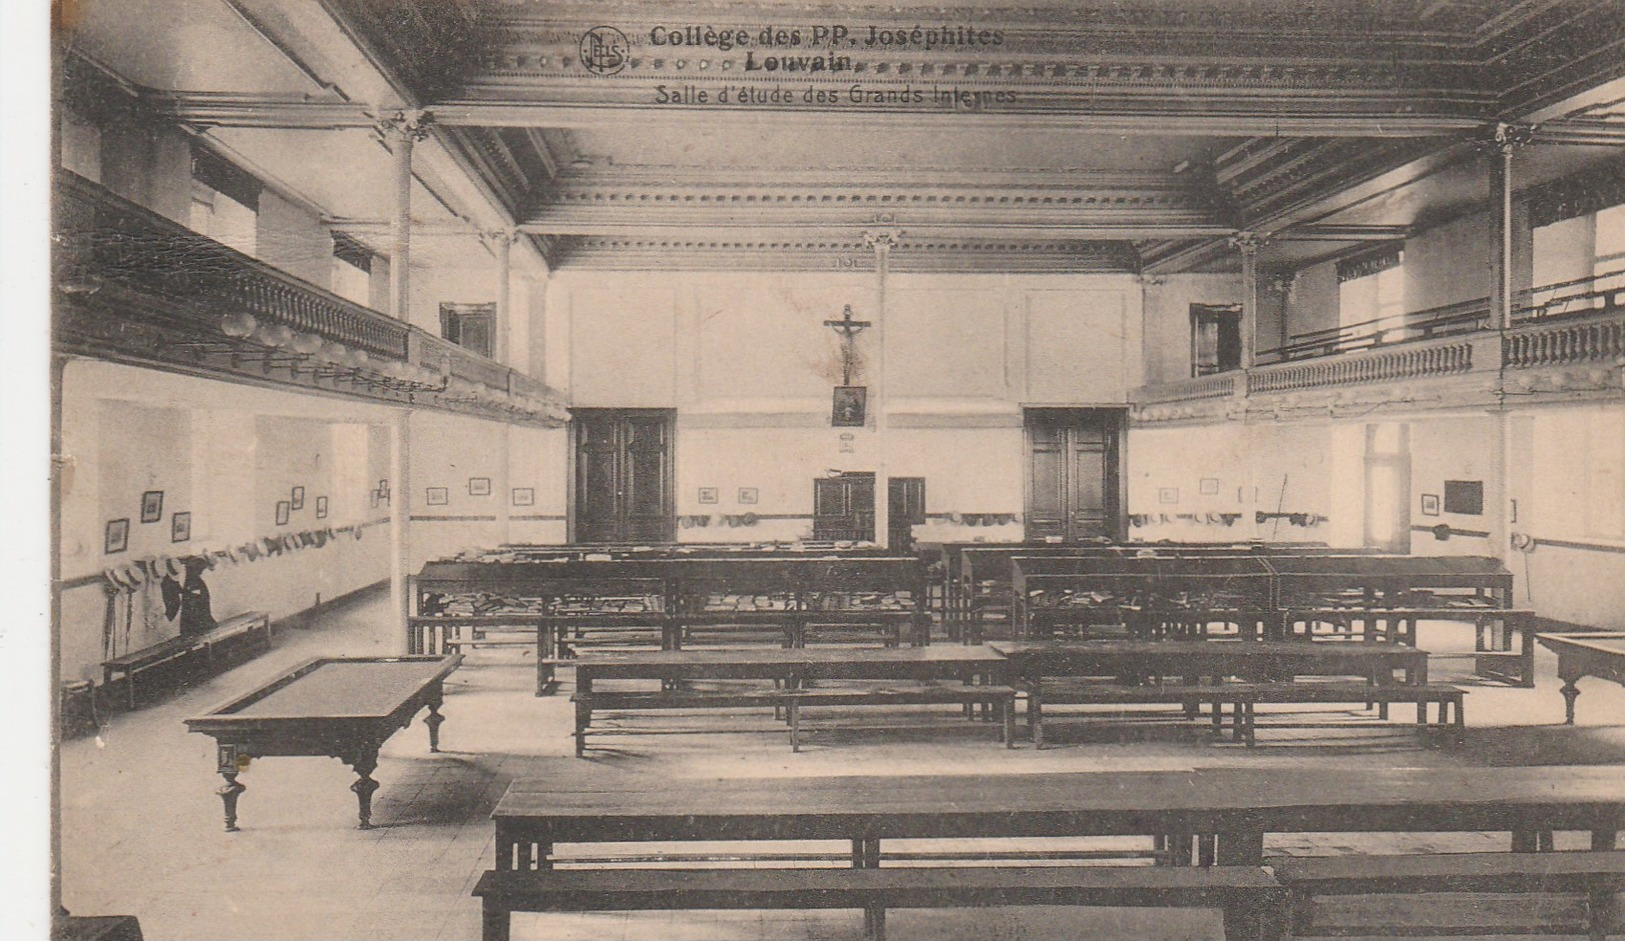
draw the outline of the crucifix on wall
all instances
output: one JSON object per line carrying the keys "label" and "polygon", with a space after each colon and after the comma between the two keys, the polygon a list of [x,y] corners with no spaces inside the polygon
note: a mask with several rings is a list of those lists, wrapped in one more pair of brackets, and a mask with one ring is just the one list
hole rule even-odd
{"label": "crucifix on wall", "polygon": [[842,384],[834,389],[832,412],[832,425],[836,427],[860,427],[866,424],[866,387],[852,385],[852,375],[858,359],[855,343],[856,334],[873,324],[868,321],[854,320],[851,306],[845,304],[842,319],[824,321],[825,326],[829,327],[841,336]]}

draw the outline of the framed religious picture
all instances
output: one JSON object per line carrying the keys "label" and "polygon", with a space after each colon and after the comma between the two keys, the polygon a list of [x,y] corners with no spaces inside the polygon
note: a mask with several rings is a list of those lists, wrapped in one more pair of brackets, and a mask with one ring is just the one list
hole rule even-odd
{"label": "framed religious picture", "polygon": [[171,542],[176,543],[189,541],[191,537],[191,512],[177,512],[172,515]]}
{"label": "framed religious picture", "polygon": [[304,509],[305,499],[305,488],[302,486],[294,486],[291,491],[291,495],[290,499],[291,509],[296,511]]}
{"label": "framed religious picture", "polygon": [[315,515],[317,519],[325,519],[328,514],[328,496],[319,496],[315,498]]}
{"label": "framed religious picture", "polygon": [[517,506],[535,506],[535,488],[512,488],[512,505]]}
{"label": "framed religious picture", "polygon": [[445,487],[431,487],[426,489],[426,504],[432,506],[443,506],[449,504],[449,489]]}
{"label": "framed religious picture", "polygon": [[492,491],[491,480],[488,478],[470,478],[468,482],[468,491],[471,496],[489,496]]}
{"label": "framed religious picture", "polygon": [[140,521],[147,524],[161,520],[164,498],[164,491],[145,491],[142,496]]}
{"label": "framed religious picture", "polygon": [[866,386],[836,386],[833,393],[832,416],[832,427],[863,427],[866,423]]}
{"label": "framed religious picture", "polygon": [[275,524],[280,526],[289,524],[291,510],[289,501],[277,501],[275,509]]}
{"label": "framed religious picture", "polygon": [[104,554],[118,553],[127,550],[130,521],[127,517],[107,521],[104,538]]}

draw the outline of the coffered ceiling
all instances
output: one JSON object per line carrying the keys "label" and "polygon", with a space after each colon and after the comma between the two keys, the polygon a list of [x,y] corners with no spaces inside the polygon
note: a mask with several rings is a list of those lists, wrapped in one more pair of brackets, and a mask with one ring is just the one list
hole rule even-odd
{"label": "coffered ceiling", "polygon": [[[154,107],[253,152],[250,137],[340,129],[359,136],[384,108],[423,108],[435,119],[423,181],[453,220],[517,225],[550,266],[865,267],[864,231],[880,225],[901,231],[896,265],[931,270],[1220,270],[1235,263],[1225,237],[1241,228],[1276,234],[1264,262],[1290,266],[1464,212],[1487,184],[1479,141],[1498,121],[1536,124],[1535,142],[1517,162],[1520,187],[1620,159],[1625,142],[1625,6],[1614,0],[1093,0],[968,8],[916,0],[874,5],[785,1],[551,3],[527,0],[84,0],[106,19],[84,49],[149,92]],[[335,186],[328,213],[363,232],[387,211],[362,186]],[[187,29],[122,46],[109,30],[160,31],[140,19],[187,16]],[[244,50],[240,69],[207,62],[206,42]],[[263,158],[298,176],[285,142]]]}

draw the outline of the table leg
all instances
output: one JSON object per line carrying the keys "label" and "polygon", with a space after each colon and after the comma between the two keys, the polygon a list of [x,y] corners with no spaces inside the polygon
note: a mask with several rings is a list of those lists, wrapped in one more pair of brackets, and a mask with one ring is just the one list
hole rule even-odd
{"label": "table leg", "polygon": [[1580,692],[1577,685],[1580,673],[1568,671],[1560,671],[1560,676],[1564,684],[1561,690],[1565,700],[1565,709],[1566,713],[1565,724],[1570,725],[1575,724],[1575,704]]}
{"label": "table leg", "polygon": [[1216,861],[1218,865],[1259,866],[1263,864],[1263,851],[1264,835],[1262,830],[1241,830],[1221,833],[1217,835]]}
{"label": "table leg", "polygon": [[1029,683],[1027,712],[1030,733],[1035,749],[1042,749],[1043,745],[1042,716],[1042,701],[1041,680],[1034,679]]}
{"label": "table leg", "polygon": [[1591,850],[1599,852],[1612,851],[1616,849],[1617,839],[1617,831],[1611,830],[1593,830],[1591,834]]}
{"label": "table leg", "polygon": [[359,777],[353,782],[350,789],[356,794],[358,800],[359,822],[359,829],[372,829],[371,818],[371,797],[379,787],[379,783],[371,777],[371,773],[377,768],[378,746],[372,745],[364,748],[351,759],[345,760]]}
{"label": "table leg", "polygon": [[222,768],[220,772],[226,783],[216,791],[223,801],[225,832],[238,832],[237,819],[237,803],[239,796],[248,788],[237,780],[239,772],[234,767],[229,770]]}
{"label": "table leg", "polygon": [[591,704],[592,686],[593,681],[590,672],[577,666],[577,692],[575,698],[575,756],[580,757],[584,756],[586,734],[590,724],[592,708]]}
{"label": "table leg", "polygon": [[445,718],[439,711],[443,699],[441,690],[437,689],[427,704],[429,712],[423,720],[429,731],[430,753],[439,753],[439,729]]}
{"label": "table leg", "polygon": [[482,900],[482,922],[481,935],[482,941],[510,941],[510,910],[498,904],[496,900],[488,897]]}

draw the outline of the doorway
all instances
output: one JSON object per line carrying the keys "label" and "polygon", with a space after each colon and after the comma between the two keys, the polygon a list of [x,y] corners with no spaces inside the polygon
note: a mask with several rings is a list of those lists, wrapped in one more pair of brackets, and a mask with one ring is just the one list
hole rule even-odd
{"label": "doorway", "polygon": [[1117,409],[1031,408],[1025,410],[1025,431],[1028,455],[1028,480],[1024,518],[1026,538],[1033,541],[1072,542],[1102,537],[1122,539],[1123,529],[1120,460],[1120,445],[1125,412]]}
{"label": "doorway", "polygon": [[876,480],[874,472],[846,472],[838,475],[815,479],[813,538],[819,540],[842,541],[872,541],[875,536],[875,490]]}
{"label": "doorway", "polygon": [[584,543],[643,543],[675,541],[673,470],[674,411],[665,409],[573,409],[575,476],[573,541]]}

